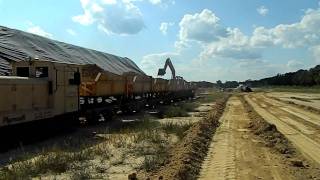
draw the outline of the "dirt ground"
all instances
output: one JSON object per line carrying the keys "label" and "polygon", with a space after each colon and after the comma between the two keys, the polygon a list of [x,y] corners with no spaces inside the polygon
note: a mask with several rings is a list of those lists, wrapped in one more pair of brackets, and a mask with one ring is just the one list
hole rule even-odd
{"label": "dirt ground", "polygon": [[[316,172],[320,171],[319,167],[315,162],[320,154],[320,150],[317,144],[319,140],[312,140],[313,143],[310,142],[311,138],[305,139],[297,138],[296,142],[305,146],[299,146],[302,153],[313,158],[306,162],[302,161],[303,157],[300,158],[299,153],[290,155],[288,151],[281,153],[274,147],[267,146],[266,140],[260,137],[255,133],[251,127],[253,123],[259,123],[250,118],[245,106],[236,95],[229,99],[224,113],[220,120],[221,124],[214,135],[206,158],[203,163],[199,178],[200,180],[223,179],[288,179],[320,179],[320,174]],[[267,111],[266,109],[272,105],[280,105],[274,102],[258,94],[246,96],[246,100],[250,103],[259,114],[263,111]],[[305,137],[312,135],[317,135],[314,138],[318,137],[319,127],[318,128],[313,124],[309,122],[315,120],[306,112],[302,112],[307,114],[308,120],[303,126],[298,126]],[[278,107],[268,110],[273,113],[282,112],[282,114],[278,114],[273,117],[269,121],[276,125],[276,128],[278,128],[275,118],[283,118],[289,122],[293,114]],[[280,125],[279,131],[284,133],[286,138],[289,132],[284,132]],[[273,133],[264,138],[273,140]],[[297,123],[288,123],[288,126],[301,125]],[[290,132],[296,134],[288,136],[299,137],[296,132]],[[279,138],[274,138],[275,141],[281,141],[280,144],[283,143]],[[283,146],[291,146],[284,143]],[[288,106],[285,104],[280,104],[283,106]],[[290,141],[293,139],[288,137]],[[302,164],[294,164],[298,162]],[[267,119],[271,116],[266,116]],[[270,125],[271,129],[274,126]],[[308,129],[312,127],[314,129]]]}
{"label": "dirt ground", "polygon": [[296,104],[308,107],[311,107],[320,110],[320,94],[310,93],[301,93],[283,92],[273,92],[269,93],[264,94],[269,97],[273,97],[278,99],[282,101],[295,103]]}
{"label": "dirt ground", "polygon": [[287,104],[270,98],[266,96],[262,93],[258,93],[251,95],[245,97],[246,99],[263,118],[270,123],[275,125],[281,133],[285,135],[302,154],[310,161],[320,166],[320,116],[312,112],[296,107],[296,106]]}
{"label": "dirt ground", "polygon": [[222,123],[215,134],[206,159],[203,164],[199,179],[243,179],[292,179],[293,177],[287,173],[286,167],[279,156],[273,153],[269,148],[265,147],[257,137],[252,134],[248,128],[249,122],[248,114],[246,113],[242,103],[238,97],[231,97],[228,103],[223,116],[220,120]]}

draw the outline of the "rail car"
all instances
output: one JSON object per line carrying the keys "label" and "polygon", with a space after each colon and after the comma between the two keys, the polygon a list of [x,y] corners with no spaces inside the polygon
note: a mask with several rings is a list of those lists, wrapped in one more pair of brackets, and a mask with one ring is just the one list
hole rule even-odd
{"label": "rail car", "polygon": [[153,107],[161,103],[168,103],[178,100],[192,97],[194,94],[194,87],[182,78],[168,80],[135,73],[126,73],[119,75],[105,71],[96,65],[84,64],[61,63],[49,61],[33,60],[27,61],[12,62],[12,76],[0,76],[0,127],[8,126],[47,119],[62,119],[66,121],[78,121],[79,117],[84,117],[89,123],[96,123],[100,115],[109,116],[117,111],[128,112],[135,112],[140,110],[146,106]]}

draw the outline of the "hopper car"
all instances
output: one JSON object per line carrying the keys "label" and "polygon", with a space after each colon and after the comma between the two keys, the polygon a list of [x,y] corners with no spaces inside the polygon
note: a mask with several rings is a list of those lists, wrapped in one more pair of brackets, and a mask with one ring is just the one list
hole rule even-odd
{"label": "hopper car", "polygon": [[158,104],[165,103],[169,103],[183,99],[193,97],[195,87],[190,83],[179,77],[175,77],[169,80],[159,78],[155,78],[142,74],[128,72],[121,75],[106,71],[93,64],[81,64],[65,63],[31,59],[27,61],[22,61],[12,62],[12,71],[10,76],[0,76],[0,127],[5,127],[49,119],[78,122],[81,118],[90,123],[96,123],[101,116],[108,117],[115,113],[120,111],[129,113],[136,112],[147,106],[154,107]]}

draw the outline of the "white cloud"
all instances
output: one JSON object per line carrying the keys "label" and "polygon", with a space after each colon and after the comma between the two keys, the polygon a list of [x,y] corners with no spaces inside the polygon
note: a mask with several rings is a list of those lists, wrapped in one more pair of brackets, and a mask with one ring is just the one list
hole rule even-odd
{"label": "white cloud", "polygon": [[80,0],[84,12],[83,14],[72,17],[72,20],[83,25],[90,25],[96,23],[97,27],[107,33],[110,34],[129,35],[138,33],[145,27],[141,11],[138,7],[134,5],[132,0],[117,0],[119,1],[113,0]]}
{"label": "white cloud", "polygon": [[303,69],[305,67],[303,63],[301,61],[295,60],[289,60],[287,63],[288,72],[289,71],[296,71],[300,69]]}
{"label": "white cloud", "polygon": [[251,46],[250,43],[250,39],[242,33],[239,29],[235,28],[235,29],[228,28],[228,37],[222,38],[219,41],[211,43],[205,46],[204,46],[203,50],[200,55],[200,59],[203,60],[211,59],[217,56],[230,58],[237,59],[257,59],[261,57],[261,55],[260,51],[256,48]]}
{"label": "white cloud", "polygon": [[155,5],[165,9],[169,7],[169,5],[174,5],[175,3],[175,1],[173,0],[147,0],[153,5]]}
{"label": "white cloud", "polygon": [[73,36],[76,36],[78,34],[72,29],[68,29],[66,30],[67,32],[68,33]]}
{"label": "white cloud", "polygon": [[190,14],[186,14],[182,19],[179,24],[180,28],[179,37],[180,41],[191,41],[204,42],[206,43],[219,40],[222,36],[223,37],[227,36],[227,32],[225,28],[223,28],[220,24],[220,19],[211,11],[207,9],[204,9],[201,13],[197,13],[192,15]]}
{"label": "white cloud", "polygon": [[31,22],[27,22],[28,26],[29,26],[26,31],[30,33],[34,34],[48,38],[52,39],[53,37],[53,35],[52,34],[47,32],[39,26],[35,25]]}
{"label": "white cloud", "polygon": [[269,10],[269,9],[264,6],[260,6],[262,7],[257,8],[257,11],[260,15],[265,16],[268,14]]}
{"label": "white cloud", "polygon": [[274,45],[274,38],[275,38],[271,33],[270,35],[270,30],[267,29],[263,27],[256,27],[253,32],[253,34],[251,38],[251,44],[254,46],[263,47],[267,46]]}
{"label": "white cloud", "polygon": [[167,23],[169,22],[162,22],[160,25],[159,31],[160,30],[161,31],[163,35],[167,35],[167,31],[169,27],[174,25],[175,24],[171,22]]}
{"label": "white cloud", "polygon": [[102,3],[105,4],[116,4],[117,2],[117,0],[102,0]]}
{"label": "white cloud", "polygon": [[315,62],[318,64],[320,64],[320,45],[319,45],[312,47],[311,50],[313,54]]}
{"label": "white cloud", "polygon": [[92,17],[91,13],[90,13],[87,11],[85,11],[83,15],[79,15],[72,17],[72,19],[73,21],[81,24],[82,25],[91,25],[94,21],[93,17]]}
{"label": "white cloud", "polygon": [[162,1],[160,0],[149,0],[150,3],[155,5],[160,4],[161,4]]}
{"label": "white cloud", "polygon": [[320,9],[312,10],[314,9],[310,9],[305,12],[305,14],[299,22],[291,24],[280,24],[274,27],[269,29],[262,27],[257,27],[254,31],[252,38],[252,44],[255,45],[265,46],[270,45],[280,45],[286,48],[292,48],[308,46],[316,45],[320,43]]}
{"label": "white cloud", "polygon": [[[180,25],[179,40],[175,42],[175,46],[178,50],[181,49],[190,47],[190,42],[194,41],[199,43],[203,50],[199,56],[199,60],[213,59],[217,57],[224,57],[236,59],[257,59],[262,58],[262,52],[264,48],[275,46],[280,46],[284,48],[311,47],[320,44],[320,9],[315,10],[311,9],[307,10],[299,22],[288,24],[280,24],[272,28],[259,27],[255,27],[252,36],[244,35],[238,28],[223,27],[220,22],[220,20],[212,11],[205,9],[200,13],[188,14],[183,17],[179,24]],[[319,51],[313,50],[314,53]]]}

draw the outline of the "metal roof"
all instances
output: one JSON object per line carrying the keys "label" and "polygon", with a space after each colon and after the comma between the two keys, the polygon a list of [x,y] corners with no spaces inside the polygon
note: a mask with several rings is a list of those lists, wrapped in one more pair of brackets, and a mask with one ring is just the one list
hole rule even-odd
{"label": "metal roof", "polygon": [[3,75],[11,69],[10,65],[10,61],[25,61],[36,58],[36,59],[55,62],[66,63],[71,63],[83,65],[94,64],[104,70],[115,74],[122,75],[123,73],[132,72],[140,74],[145,74],[133,61],[125,57],[121,57],[102,52],[73,45],[53,40],[43,37],[29,33],[18,30],[12,29],[6,27],[0,26],[0,75]]}

